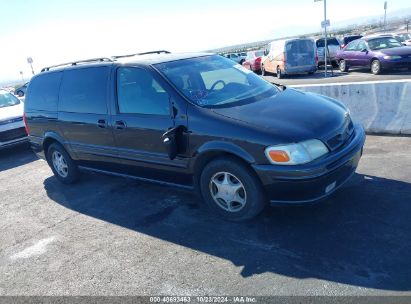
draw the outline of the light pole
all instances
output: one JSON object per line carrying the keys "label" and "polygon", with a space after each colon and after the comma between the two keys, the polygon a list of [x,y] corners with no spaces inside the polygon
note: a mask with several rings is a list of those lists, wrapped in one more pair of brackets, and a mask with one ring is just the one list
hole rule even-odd
{"label": "light pole", "polygon": [[24,80],[23,71],[18,72],[20,73],[22,80],[23,84],[24,82]]}
{"label": "light pole", "polygon": [[324,20],[321,24],[324,29],[324,51],[325,73],[325,77],[327,77],[327,64],[328,66],[327,59],[327,52],[328,48],[327,41],[327,27],[329,24],[329,20],[327,20],[327,8],[326,1],[328,0],[314,0],[314,2],[318,2],[323,1],[324,5]]}

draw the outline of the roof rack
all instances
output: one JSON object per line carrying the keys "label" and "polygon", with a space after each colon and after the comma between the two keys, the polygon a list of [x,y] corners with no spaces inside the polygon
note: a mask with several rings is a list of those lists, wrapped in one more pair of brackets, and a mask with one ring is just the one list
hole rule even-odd
{"label": "roof rack", "polygon": [[113,62],[113,60],[109,58],[105,57],[100,57],[102,58],[95,58],[77,61],[60,64],[47,67],[45,67],[40,71],[43,72],[48,71],[51,69],[64,66],[75,66],[78,64],[84,63],[99,62]]}
{"label": "roof rack", "polygon": [[142,55],[155,54],[170,54],[171,52],[164,50],[157,50],[159,51],[154,51],[139,53],[132,54],[126,55],[122,55],[112,56],[113,59],[117,59],[136,56]]}

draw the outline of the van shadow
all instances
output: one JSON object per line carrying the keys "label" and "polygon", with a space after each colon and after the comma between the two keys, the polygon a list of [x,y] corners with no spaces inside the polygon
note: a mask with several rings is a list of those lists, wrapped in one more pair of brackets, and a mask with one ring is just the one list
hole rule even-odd
{"label": "van shadow", "polygon": [[268,272],[295,278],[314,278],[357,286],[386,290],[411,291],[411,184],[372,176],[355,175],[351,181],[327,201],[312,206],[285,206],[268,208],[259,218],[247,223],[230,223],[217,219],[197,203],[199,199],[194,195],[180,190],[95,174],[85,174],[81,182],[70,186],[62,185],[53,177],[46,179],[44,185],[48,195],[51,199],[65,207],[92,217],[195,250],[231,261],[235,266],[243,266],[241,276],[245,277]]}
{"label": "van shadow", "polygon": [[38,159],[35,155],[30,148],[28,143],[24,143],[16,146],[10,147],[0,150],[0,172],[27,164],[34,161]]}

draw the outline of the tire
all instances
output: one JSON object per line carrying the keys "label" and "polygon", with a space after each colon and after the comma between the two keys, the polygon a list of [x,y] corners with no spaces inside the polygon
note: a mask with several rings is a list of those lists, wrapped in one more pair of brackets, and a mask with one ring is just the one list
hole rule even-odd
{"label": "tire", "polygon": [[261,76],[266,76],[267,74],[265,70],[264,65],[261,65]]}
{"label": "tire", "polygon": [[24,96],[24,92],[20,91],[18,91],[17,94],[18,97],[23,97]]}
{"label": "tire", "polygon": [[[47,151],[47,161],[53,172],[56,178],[61,182],[65,184],[69,184],[73,183],[78,180],[79,175],[79,171],[77,166],[63,147],[60,144],[54,143],[50,145]],[[57,160],[60,159],[60,161]]]}
{"label": "tire", "polygon": [[382,70],[380,61],[376,59],[371,62],[371,71],[374,75],[378,75],[381,74],[381,70]]}
{"label": "tire", "polygon": [[276,75],[278,79],[283,79],[284,77],[284,76],[281,71],[280,67],[277,67],[277,70]]}
{"label": "tire", "polygon": [[339,64],[339,68],[341,72],[348,72],[349,69],[347,65],[345,60],[343,59],[341,60],[340,60]]}
{"label": "tire", "polygon": [[248,220],[257,216],[263,209],[266,205],[264,193],[260,182],[253,172],[245,165],[239,161],[229,158],[222,158],[213,161],[206,165],[201,174],[200,179],[200,188],[203,199],[207,206],[215,213],[226,220],[238,222]]}

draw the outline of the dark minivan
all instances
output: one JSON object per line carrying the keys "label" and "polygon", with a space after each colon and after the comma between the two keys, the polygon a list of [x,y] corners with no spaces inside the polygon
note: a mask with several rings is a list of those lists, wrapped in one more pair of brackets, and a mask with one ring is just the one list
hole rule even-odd
{"label": "dark minivan", "polygon": [[214,54],[172,54],[160,52],[114,59],[102,58],[46,68],[30,82],[25,103],[25,119],[32,148],[41,157],[46,159],[57,178],[64,183],[74,182],[82,169],[128,177],[196,190],[211,209],[226,219],[237,221],[249,219],[261,212],[268,201],[272,203],[300,203],[316,201],[332,193],[354,174],[362,153],[365,137],[363,127],[352,122],[349,111],[341,103],[326,97],[277,86],[267,82],[250,71],[230,60]]}

